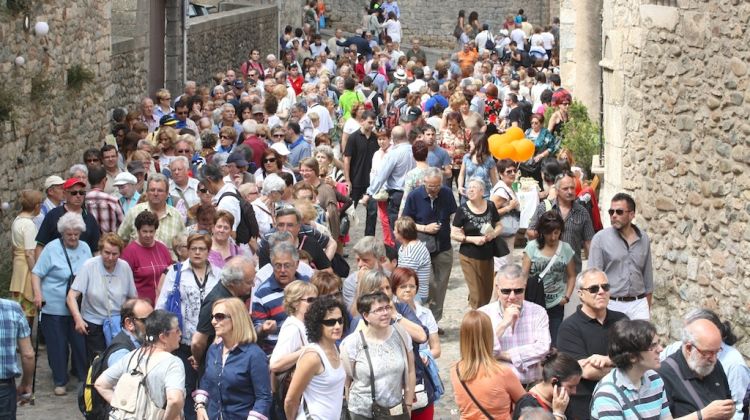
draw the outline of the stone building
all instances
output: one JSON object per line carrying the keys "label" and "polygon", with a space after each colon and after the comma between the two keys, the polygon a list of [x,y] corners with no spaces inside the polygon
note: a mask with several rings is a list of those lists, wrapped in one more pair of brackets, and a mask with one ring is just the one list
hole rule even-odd
{"label": "stone building", "polygon": [[[727,0],[706,1],[694,0],[614,0],[603,3],[601,34],[597,48],[589,49],[591,56],[575,58],[587,66],[600,65],[602,69],[605,149],[604,180],[600,200],[605,211],[612,195],[619,191],[630,192],[635,198],[638,206],[636,223],[651,235],[656,285],[653,316],[660,333],[678,339],[680,325],[679,316],[696,305],[711,308],[732,323],[741,340],[738,347],[746,357],[750,357],[750,263],[750,125],[747,121],[750,110],[750,46],[750,34],[747,30],[750,3]],[[588,84],[598,84],[598,68],[577,69],[576,75],[563,71],[563,85],[572,86],[574,95],[587,103],[600,101],[595,91],[582,86],[580,74],[588,72]],[[564,0],[561,16],[578,16],[579,0]],[[568,36],[563,26],[563,40]]]}

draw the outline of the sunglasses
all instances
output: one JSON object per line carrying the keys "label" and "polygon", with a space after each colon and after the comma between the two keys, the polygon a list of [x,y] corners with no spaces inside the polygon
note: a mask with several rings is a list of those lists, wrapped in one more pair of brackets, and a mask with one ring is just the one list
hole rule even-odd
{"label": "sunglasses", "polygon": [[517,295],[523,294],[525,292],[525,288],[502,288],[501,290],[500,288],[500,293],[504,295],[510,295],[511,293],[512,292]]}
{"label": "sunglasses", "polygon": [[96,163],[101,161],[98,159],[87,159],[86,158],[85,163]]}
{"label": "sunglasses", "polygon": [[284,134],[273,134],[272,138],[273,137],[276,138],[280,138],[284,137]]}
{"label": "sunglasses", "polygon": [[600,289],[606,292],[608,292],[611,288],[610,284],[606,283],[605,284],[595,285],[593,285],[587,288],[581,288],[581,290],[584,290],[592,294],[597,294],[600,290]]}
{"label": "sunglasses", "polygon": [[270,158],[266,159],[263,159],[262,163],[272,163],[276,162],[276,158]]}
{"label": "sunglasses", "polygon": [[77,196],[75,195],[81,196],[85,196],[86,194],[87,193],[83,190],[78,190],[76,191],[69,191],[68,193],[72,196]]}
{"label": "sunglasses", "polygon": [[229,315],[219,312],[212,314],[212,318],[218,322],[221,322],[228,318],[231,319],[231,318]]}
{"label": "sunglasses", "polygon": [[317,297],[309,297],[307,298],[302,298],[298,300],[301,302],[306,302],[309,304],[311,304],[316,301]]}
{"label": "sunglasses", "polygon": [[201,193],[208,193],[208,189],[206,188],[200,188],[197,190]]}
{"label": "sunglasses", "polygon": [[189,153],[187,154],[191,153],[191,150],[187,149],[180,149],[175,151],[178,153]]}
{"label": "sunglasses", "polygon": [[611,216],[615,214],[617,214],[619,217],[627,212],[630,212],[630,210],[620,209],[609,209],[607,213]]}
{"label": "sunglasses", "polygon": [[329,327],[333,327],[337,324],[344,326],[344,318],[342,317],[338,317],[340,318],[325,319],[321,321],[322,324]]}
{"label": "sunglasses", "polygon": [[570,104],[570,102],[564,102],[560,104],[563,105],[569,106]]}
{"label": "sunglasses", "polygon": [[516,172],[516,170],[514,169],[509,169],[504,171],[504,174],[515,174]]}
{"label": "sunglasses", "polygon": [[229,136],[225,135],[221,135],[220,138],[223,139],[233,139]]}

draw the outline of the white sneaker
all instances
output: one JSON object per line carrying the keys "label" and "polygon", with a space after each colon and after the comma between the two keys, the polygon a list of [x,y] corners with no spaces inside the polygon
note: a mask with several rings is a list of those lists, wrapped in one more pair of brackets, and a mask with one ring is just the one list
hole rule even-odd
{"label": "white sneaker", "polygon": [[59,396],[64,396],[67,394],[66,387],[64,386],[56,386],[54,389],[54,395]]}

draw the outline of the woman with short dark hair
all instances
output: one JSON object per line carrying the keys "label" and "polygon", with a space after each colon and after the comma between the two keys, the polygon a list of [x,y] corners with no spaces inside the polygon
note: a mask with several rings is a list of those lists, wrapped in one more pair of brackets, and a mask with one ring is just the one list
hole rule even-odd
{"label": "woman with short dark hair", "polygon": [[173,260],[169,250],[166,245],[156,239],[156,231],[159,226],[158,217],[151,211],[145,210],[136,216],[134,224],[138,235],[135,240],[130,242],[123,250],[121,258],[129,265],[132,271],[135,284],[138,293],[138,297],[148,300],[153,304],[156,300],[156,291],[163,272],[172,264]]}
{"label": "woman with short dark hair", "polygon": [[573,418],[572,413],[568,410],[570,395],[574,395],[582,374],[582,369],[577,360],[568,354],[558,352],[556,348],[552,348],[542,362],[542,373],[543,381],[538,383],[530,389],[526,395],[516,402],[512,418],[516,420],[520,418],[524,410],[530,407],[538,407],[558,417]]}

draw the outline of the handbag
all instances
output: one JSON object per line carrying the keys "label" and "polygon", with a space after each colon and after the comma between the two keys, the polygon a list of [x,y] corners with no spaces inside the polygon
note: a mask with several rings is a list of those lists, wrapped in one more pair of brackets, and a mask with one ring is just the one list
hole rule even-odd
{"label": "handbag", "polygon": [[549,261],[542,272],[534,275],[528,278],[526,288],[524,299],[531,302],[546,308],[546,302],[543,279],[551,269],[553,265],[556,261],[562,249],[562,241],[560,241],[555,254]]}
{"label": "handbag", "polygon": [[181,270],[181,263],[179,262],[174,264],[175,278],[172,290],[170,291],[165,304],[165,310],[173,313],[177,316],[180,329],[183,330],[183,321],[181,309],[181,294],[180,290]]}
{"label": "handbag", "polygon": [[511,253],[505,241],[501,235],[493,239],[493,257],[501,258]]}
{"label": "handbag", "polygon": [[[403,397],[401,402],[395,406],[389,408],[381,406],[376,402],[376,398],[373,378],[375,378],[373,367],[369,353],[369,347],[365,339],[363,331],[361,329],[359,333],[370,371],[370,382],[372,405],[372,420],[387,420],[396,419],[409,420],[410,417]],[[405,368],[404,381],[404,386],[406,382],[406,370]],[[400,338],[400,334],[397,330],[396,332]]]}
{"label": "handbag", "polygon": [[430,254],[433,254],[439,251],[437,235],[428,234],[423,232],[417,232],[417,236],[418,240],[424,243],[426,247]]}
{"label": "handbag", "polygon": [[456,24],[455,29],[454,27],[453,35],[457,40],[460,39],[460,38],[463,33],[463,29],[460,24]]}
{"label": "handbag", "polygon": [[372,196],[372,200],[373,199],[377,201],[387,201],[389,197],[389,195],[386,189],[384,187]]}
{"label": "handbag", "polygon": [[[65,256],[67,264],[70,270],[70,275],[69,275],[65,293],[66,299],[69,292],[75,279],[75,275],[64,243],[62,238],[59,238],[59,240]],[[79,310],[81,306],[83,294],[79,294],[76,299]]]}
{"label": "handbag", "polygon": [[[488,420],[495,420],[489,413],[478,401],[471,392],[468,387],[464,381],[459,379],[462,386],[473,402]],[[460,374],[458,364],[456,364],[456,373],[458,378],[460,378]]]}

